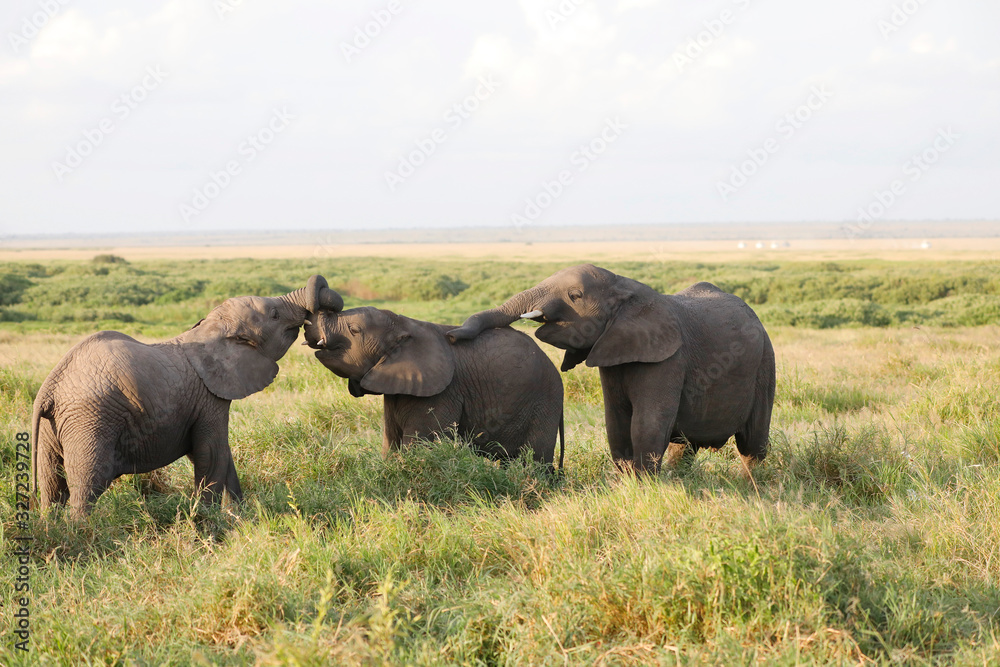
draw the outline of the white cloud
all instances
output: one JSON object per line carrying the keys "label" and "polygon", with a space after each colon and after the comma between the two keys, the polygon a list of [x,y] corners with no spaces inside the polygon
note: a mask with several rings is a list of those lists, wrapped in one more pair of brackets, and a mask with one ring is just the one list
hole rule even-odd
{"label": "white cloud", "polygon": [[933,34],[924,32],[918,35],[910,42],[909,48],[913,53],[922,54],[935,54],[939,55],[953,52],[957,50],[957,40],[953,37],[943,40],[939,43]]}
{"label": "white cloud", "polygon": [[756,45],[752,42],[745,39],[736,38],[732,40],[721,40],[718,44],[713,46],[705,56],[704,61],[706,66],[721,69],[731,69],[739,67],[745,68],[749,59],[753,57],[757,50]]}
{"label": "white cloud", "polygon": [[[179,228],[175,208],[266,121],[274,105],[288,105],[299,118],[198,220],[209,227],[343,224],[500,223],[612,115],[628,121],[629,130],[538,223],[838,218],[851,215],[862,198],[942,124],[953,123],[969,138],[940,164],[941,177],[924,181],[919,199],[930,210],[947,210],[950,195],[941,184],[969,179],[959,211],[1000,217],[1000,202],[990,195],[1000,143],[1000,46],[992,33],[998,10],[964,0],[947,7],[929,3],[887,40],[875,25],[884,12],[861,0],[819,5],[784,0],[751,4],[682,72],[671,59],[674,51],[735,3],[708,6],[694,0],[521,0],[516,4],[474,5],[453,0],[407,3],[355,61],[347,64],[339,48],[386,3],[241,3],[221,21],[206,0],[171,0],[157,7],[96,0],[68,5],[23,49],[0,49],[0,121],[20,131],[0,135],[0,177],[7,184],[2,233],[68,229],[84,222],[98,229],[129,229],[152,220],[159,230]],[[729,203],[720,202],[712,189],[718,173],[773,132],[775,122],[818,84],[828,84],[837,97]],[[493,73],[501,86],[395,194],[384,188],[383,173],[442,121],[443,112],[474,90],[476,77]],[[147,65],[160,65],[171,75],[59,186],[49,165],[108,112],[111,102],[138,84]],[[7,25],[13,31],[37,6],[26,0]]]}
{"label": "white cloud", "polygon": [[518,58],[508,36],[493,34],[487,34],[478,37],[466,63],[464,69],[466,76],[473,77],[479,76],[484,72],[495,72],[510,79],[518,63]]}
{"label": "white cloud", "polygon": [[615,9],[615,13],[623,13],[633,9],[644,9],[655,6],[661,2],[661,0],[618,0]]}

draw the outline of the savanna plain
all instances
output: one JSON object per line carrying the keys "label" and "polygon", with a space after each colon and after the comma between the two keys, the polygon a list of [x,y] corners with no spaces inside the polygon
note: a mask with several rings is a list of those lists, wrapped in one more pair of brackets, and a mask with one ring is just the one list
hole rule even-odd
{"label": "savanna plain", "polygon": [[[13,650],[14,536],[25,533],[14,522],[15,435],[30,430],[31,402],[44,377],[71,346],[89,333],[112,328],[152,343],[179,334],[229,296],[285,294],[321,272],[351,306],[374,305],[426,320],[458,323],[576,261],[332,257],[303,259],[132,259],[105,254],[82,260],[13,260],[0,263],[0,508],[4,548],[1,664],[166,664],[351,665],[998,664],[1000,652],[1000,264],[987,258],[858,258],[847,251],[834,258],[739,257],[709,261],[600,261],[600,265],[669,293],[705,279],[748,300],[768,329],[777,354],[777,390],[769,456],[746,480],[732,443],[716,452],[701,451],[690,471],[637,480],[616,471],[608,454],[598,371],[580,366],[565,375],[566,469],[553,479],[525,459],[504,467],[473,455],[459,438],[446,438],[381,458],[381,397],[357,399],[302,346],[292,347],[271,387],[233,405],[229,438],[246,498],[240,506],[199,504],[186,458],[153,474],[123,477],[101,498],[89,519],[75,523],[58,512],[31,517],[31,652]],[[555,361],[560,352],[541,344]]]}

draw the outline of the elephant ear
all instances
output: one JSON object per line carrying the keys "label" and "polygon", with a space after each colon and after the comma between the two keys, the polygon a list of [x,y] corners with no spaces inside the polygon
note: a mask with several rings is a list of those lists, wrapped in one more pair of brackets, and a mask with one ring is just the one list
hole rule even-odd
{"label": "elephant ear", "polygon": [[259,351],[248,332],[228,330],[224,322],[213,318],[207,318],[197,324],[182,337],[182,348],[186,357],[211,393],[222,399],[231,400],[242,399],[267,387],[277,375],[278,365]]}
{"label": "elephant ear", "polygon": [[604,332],[596,342],[588,355],[586,365],[592,367],[611,366],[634,362],[649,363],[660,362],[674,355],[683,344],[679,323],[666,299],[659,295],[652,298],[631,298],[624,301],[613,319],[608,322]]}
{"label": "elephant ear", "polygon": [[445,390],[453,380],[455,369],[455,357],[450,345],[444,335],[434,325],[400,317],[396,321],[397,326],[388,352],[361,380],[361,388],[370,393],[383,394],[401,394],[423,397],[435,395]]}

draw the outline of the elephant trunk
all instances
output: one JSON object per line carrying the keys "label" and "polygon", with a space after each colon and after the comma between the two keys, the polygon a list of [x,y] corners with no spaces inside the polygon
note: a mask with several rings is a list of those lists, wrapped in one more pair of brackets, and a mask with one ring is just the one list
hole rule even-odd
{"label": "elephant trunk", "polygon": [[327,341],[336,331],[340,322],[338,315],[327,310],[309,314],[311,319],[306,321],[303,331],[305,340],[304,344],[314,349],[320,349],[326,346]]}
{"label": "elephant trunk", "polygon": [[469,317],[460,328],[451,330],[446,334],[451,342],[475,338],[483,331],[487,329],[507,326],[519,319],[526,313],[536,317],[542,314],[538,309],[541,300],[545,293],[544,287],[536,286],[513,296],[497,308],[479,312]]}
{"label": "elephant trunk", "polygon": [[317,274],[310,277],[306,286],[281,297],[287,301],[303,308],[310,313],[317,313],[323,310],[338,312],[343,309],[343,300],[340,294],[329,288],[327,281],[323,276]]}

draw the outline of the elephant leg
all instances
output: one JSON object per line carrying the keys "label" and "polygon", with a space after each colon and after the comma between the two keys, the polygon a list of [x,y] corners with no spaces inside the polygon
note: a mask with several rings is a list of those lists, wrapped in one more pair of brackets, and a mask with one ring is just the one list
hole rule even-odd
{"label": "elephant leg", "polygon": [[119,475],[115,458],[115,447],[118,437],[116,433],[112,436],[71,438],[63,440],[64,457],[63,462],[69,494],[69,505],[72,516],[81,518],[89,514],[93,505]]}
{"label": "elephant leg", "polygon": [[749,476],[751,469],[765,458],[768,450],[770,427],[775,389],[775,366],[773,350],[769,343],[765,346],[763,359],[757,373],[753,406],[750,415],[743,426],[735,435],[737,449],[743,458],[745,475]]}
{"label": "elephant leg", "polygon": [[632,448],[632,465],[637,472],[655,473],[659,470],[670,439],[674,431],[680,404],[684,373],[676,360],[670,359],[663,363],[655,364],[626,364],[625,386],[632,404],[631,434]]}
{"label": "elephant leg", "polygon": [[37,478],[36,482],[40,509],[53,505],[66,505],[70,497],[69,487],[66,478],[63,463],[62,449],[54,431],[52,422],[47,419],[42,419],[39,426],[38,437],[34,452],[36,459]]}
{"label": "elephant leg", "polygon": [[189,456],[194,466],[195,486],[201,493],[201,497],[204,502],[211,503],[221,499],[224,493],[228,493],[233,500],[240,502],[243,497],[228,441],[228,404],[223,416],[208,423],[201,421],[196,423],[192,431],[192,447]]}
{"label": "elephant leg", "polygon": [[69,483],[69,506],[72,515],[78,519],[88,515],[99,497],[100,497],[117,477],[102,475],[88,476],[74,484],[72,478]]}
{"label": "elephant leg", "polygon": [[407,447],[417,440],[428,439],[446,434],[452,429],[460,426],[462,419],[462,404],[454,400],[444,400],[437,396],[427,398],[397,395],[391,403],[387,395],[385,403],[385,417],[388,435],[390,418],[394,424],[393,429],[398,434],[399,446]]}
{"label": "elephant leg", "polygon": [[626,390],[623,366],[599,368],[605,409],[605,423],[611,457],[616,467],[623,472],[630,468],[633,457],[633,446],[631,428],[633,413],[633,406]]}
{"label": "elephant leg", "polygon": [[88,515],[94,504],[122,472],[117,453],[121,432],[109,426],[108,421],[97,419],[95,415],[91,420],[82,420],[74,424],[72,430],[64,426],[60,431],[59,443],[62,447],[62,466],[66,473],[66,486],[69,491],[69,513],[77,519]]}
{"label": "elephant leg", "polygon": [[536,410],[533,421],[527,430],[523,444],[531,447],[534,461],[544,464],[547,472],[551,473],[555,471],[553,461],[558,438],[559,422],[560,415],[548,410]]}
{"label": "elephant leg", "polygon": [[619,470],[624,471],[629,467],[633,457],[633,447],[631,431],[632,413],[632,406],[628,404],[613,404],[605,399],[605,415],[606,429],[611,456],[614,463]]}
{"label": "elephant leg", "polygon": [[227,477],[226,486],[227,491],[233,499],[238,501],[242,499],[243,495],[239,479],[236,471],[235,464],[230,455]]}
{"label": "elephant leg", "polygon": [[402,446],[403,436],[403,430],[395,415],[396,411],[394,397],[390,396],[384,397],[383,424],[383,433],[382,456],[387,457],[392,451],[396,451]]}
{"label": "elephant leg", "polygon": [[769,443],[769,435],[772,406],[771,402],[757,399],[747,420],[742,427],[735,435],[736,447],[744,462],[744,470],[747,475],[753,467],[763,461],[767,454]]}
{"label": "elephant leg", "polygon": [[669,436],[673,429],[678,407],[676,404],[665,409],[661,406],[652,405],[643,407],[634,411],[631,427],[631,435],[633,446],[633,457],[632,464],[636,472],[655,473],[659,471],[666,449]]}

